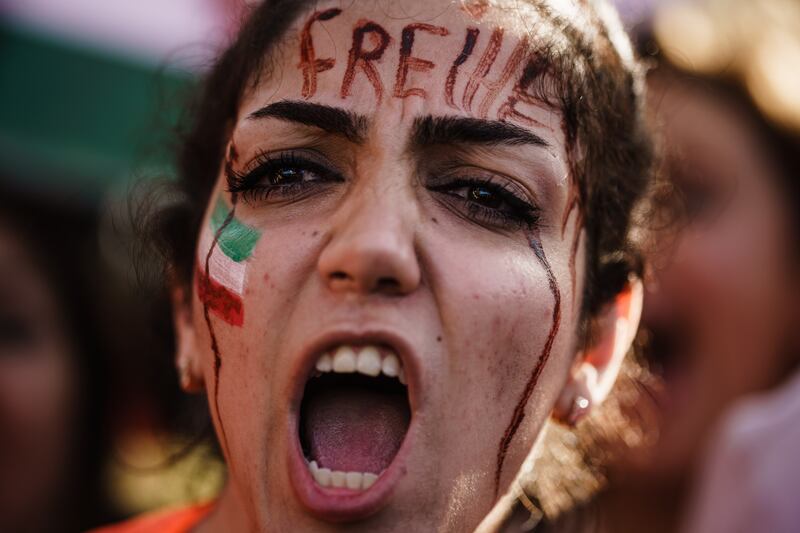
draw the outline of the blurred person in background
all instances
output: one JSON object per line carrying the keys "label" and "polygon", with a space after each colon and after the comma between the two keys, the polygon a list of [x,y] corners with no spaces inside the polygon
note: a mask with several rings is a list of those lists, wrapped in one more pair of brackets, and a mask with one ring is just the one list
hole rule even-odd
{"label": "blurred person in background", "polygon": [[596,497],[564,516],[555,531],[666,532],[688,529],[694,532],[800,531],[800,517],[797,512],[798,476],[797,458],[800,391],[796,383],[800,350],[800,89],[800,5],[796,2],[711,1],[704,3],[668,3],[656,16],[654,28],[657,62],[649,77],[649,107],[664,147],[662,170],[674,189],[680,219],[664,227],[653,247],[648,271],[640,342],[649,367],[661,378],[660,386],[640,396],[639,404],[654,407],[656,415],[643,423],[648,442],[606,464],[607,486]]}
{"label": "blurred person in background", "polygon": [[0,532],[57,532],[80,531],[117,516],[107,501],[102,469],[108,459],[107,380],[106,363],[100,345],[96,307],[97,250],[95,246],[96,222],[90,213],[18,191],[4,185],[0,189],[0,362]]}
{"label": "blurred person in background", "polygon": [[656,18],[655,31],[665,64],[651,75],[651,108],[664,129],[666,168],[686,203],[688,219],[664,260],[658,260],[646,298],[644,326],[651,334],[651,355],[664,372],[665,397],[659,442],[652,452],[653,478],[677,490],[675,518],[693,532],[751,531],[790,532],[800,530],[796,496],[800,490],[800,467],[795,454],[800,448],[798,366],[800,362],[800,92],[800,2],[777,0],[755,2],[733,0],[674,6]]}
{"label": "blurred person in background", "polygon": [[[130,178],[167,166],[162,133],[171,129],[185,90],[225,39],[242,0],[102,2],[93,0],[7,0],[0,9],[0,99],[13,104],[0,106],[0,167],[3,171],[2,202],[14,220],[20,219],[20,242],[37,253],[51,278],[82,296],[63,298],[56,293],[57,318],[63,322],[71,359],[34,359],[30,361],[62,361],[67,372],[58,375],[50,399],[65,397],[59,408],[75,420],[73,427],[61,417],[68,433],[80,434],[84,407],[112,411],[113,419],[100,422],[90,413],[90,432],[103,441],[110,433],[114,457],[106,469],[107,489],[101,491],[125,516],[196,497],[198,492],[213,493],[221,474],[204,475],[213,469],[198,446],[184,461],[171,461],[208,421],[181,417],[184,396],[175,386],[175,366],[161,351],[164,344],[172,354],[169,307],[149,309],[146,284],[136,284],[125,215]],[[26,432],[19,430],[3,444],[9,449],[26,449],[31,456],[46,446],[80,465],[84,459],[57,439],[41,439],[37,446],[25,447]],[[67,488],[52,498],[67,498],[58,505],[79,515],[94,499],[94,486],[76,506],[74,502],[78,491]],[[89,487],[95,482],[95,466],[108,461],[108,449],[103,446],[83,475]],[[12,419],[36,428],[46,410],[29,414],[18,411]],[[54,529],[72,529],[58,513],[52,512],[47,521]],[[148,327],[162,311],[167,318],[158,331]],[[42,462],[42,468],[56,478],[64,473]],[[108,389],[109,395],[91,401],[97,387]],[[20,499],[30,492],[21,488],[10,492]],[[47,481],[30,471],[29,483]],[[51,407],[44,398],[27,406]],[[5,307],[26,303],[15,296]],[[101,516],[105,505],[97,505],[94,516]],[[22,517],[27,507],[12,506]],[[97,522],[84,520],[82,528]],[[8,386],[7,395],[19,390]],[[78,391],[79,403],[70,396]]]}

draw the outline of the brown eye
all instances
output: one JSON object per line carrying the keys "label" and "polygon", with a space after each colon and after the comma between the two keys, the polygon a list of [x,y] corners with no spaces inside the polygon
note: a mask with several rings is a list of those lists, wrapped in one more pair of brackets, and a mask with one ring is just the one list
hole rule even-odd
{"label": "brown eye", "polygon": [[497,209],[503,206],[504,200],[495,192],[486,187],[480,186],[474,186],[469,189],[468,194],[468,198],[472,201],[489,208]]}
{"label": "brown eye", "polygon": [[252,170],[245,174],[232,173],[229,177],[229,192],[234,193],[241,193],[243,198],[246,202],[255,203],[273,198],[286,200],[291,199],[303,198],[317,189],[331,184],[335,182],[341,182],[345,180],[338,172],[323,164],[293,152],[277,154],[263,154],[256,160],[257,166]]}
{"label": "brown eye", "polygon": [[479,223],[504,228],[517,228],[523,225],[531,226],[537,224],[539,217],[539,208],[517,195],[505,186],[482,178],[457,177],[443,183],[429,186],[430,190],[441,194],[468,217]]}
{"label": "brown eye", "polygon": [[295,167],[283,167],[276,170],[272,182],[276,185],[286,185],[298,183],[306,181],[312,181],[318,178],[317,174],[311,171]]}

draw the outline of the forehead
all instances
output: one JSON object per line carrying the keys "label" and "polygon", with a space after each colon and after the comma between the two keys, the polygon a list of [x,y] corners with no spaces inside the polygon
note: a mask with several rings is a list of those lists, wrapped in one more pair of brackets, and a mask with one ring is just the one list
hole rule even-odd
{"label": "forehead", "polygon": [[500,8],[485,1],[432,1],[426,2],[401,0],[397,2],[322,2],[301,13],[271,57],[269,72],[255,89],[246,94],[240,112],[241,119],[271,101],[300,99],[343,108],[377,119],[404,122],[421,115],[445,115],[466,116],[511,122],[531,129],[548,130],[561,138],[560,118],[556,110],[544,104],[535,92],[545,67],[539,54],[541,37],[536,37],[539,18],[535,9],[526,3],[516,3],[515,7]]}

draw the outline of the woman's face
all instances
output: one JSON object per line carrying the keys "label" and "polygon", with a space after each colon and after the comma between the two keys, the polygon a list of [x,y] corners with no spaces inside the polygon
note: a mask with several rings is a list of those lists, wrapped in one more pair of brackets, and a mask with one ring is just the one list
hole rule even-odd
{"label": "woman's face", "polygon": [[52,518],[52,507],[61,495],[73,442],[72,433],[76,420],[77,375],[73,363],[72,342],[66,331],[54,293],[41,270],[27,250],[28,244],[20,241],[12,226],[2,223],[0,230],[0,330],[0,456],[0,530],[8,531],[39,527],[42,519]]}
{"label": "woman's face", "polygon": [[226,501],[237,501],[237,511],[257,527],[278,530],[334,530],[340,521],[369,530],[470,530],[508,486],[552,408],[573,359],[582,277],[582,244],[572,258],[577,210],[567,211],[571,184],[559,114],[531,96],[522,75],[532,43],[524,43],[512,19],[481,6],[466,10],[455,2],[321,2],[300,17],[288,32],[257,86],[244,96],[199,238],[194,300],[190,318],[197,355],[191,362],[203,376],[215,425],[231,472]]}
{"label": "woman's face", "polygon": [[790,205],[780,191],[778,171],[770,160],[757,133],[738,107],[713,93],[660,76],[652,86],[653,104],[666,135],[673,180],[684,191],[692,217],[665,255],[645,297],[644,322],[654,333],[655,357],[664,366],[666,387],[663,421],[655,466],[669,476],[686,472],[718,415],[736,398],[774,385],[788,370],[791,342],[797,342],[797,302],[798,292],[795,238],[790,230]]}

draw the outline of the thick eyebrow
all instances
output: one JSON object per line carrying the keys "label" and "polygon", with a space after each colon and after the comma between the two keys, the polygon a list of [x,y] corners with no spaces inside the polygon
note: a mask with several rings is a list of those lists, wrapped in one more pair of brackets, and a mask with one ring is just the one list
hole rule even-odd
{"label": "thick eyebrow", "polygon": [[282,100],[262,107],[249,115],[248,119],[260,119],[269,117],[314,127],[333,134],[340,135],[355,143],[363,143],[365,139],[369,121],[363,116],[340,108],[302,101],[288,100]]}
{"label": "thick eyebrow", "polygon": [[422,147],[434,144],[507,145],[511,146],[530,145],[549,147],[548,143],[539,136],[524,128],[506,122],[468,117],[444,116],[428,116],[416,118],[413,128],[412,142],[415,147]]}

